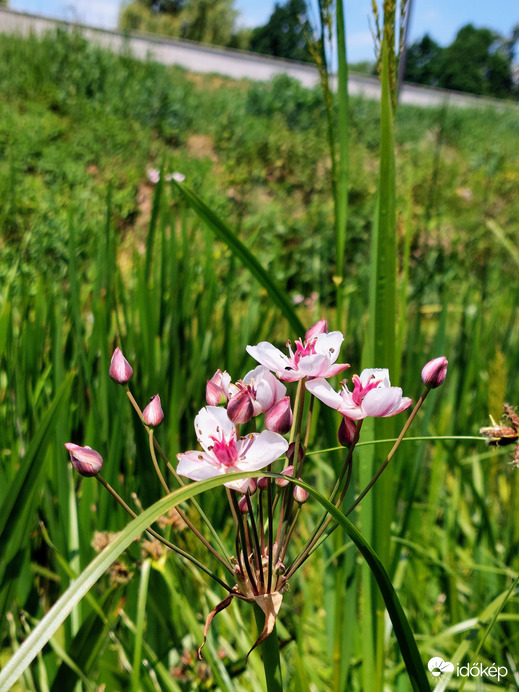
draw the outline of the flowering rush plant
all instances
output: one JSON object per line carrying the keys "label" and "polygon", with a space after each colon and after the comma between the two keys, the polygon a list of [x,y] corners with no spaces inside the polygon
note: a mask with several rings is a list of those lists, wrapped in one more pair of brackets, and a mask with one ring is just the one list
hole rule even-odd
{"label": "flowering rush plant", "polygon": [[[148,433],[151,459],[165,493],[170,493],[171,478],[179,485],[221,476],[235,528],[234,554],[229,555],[223,541],[196,502],[193,509],[200,512],[200,521],[194,522],[185,510],[177,509],[182,520],[219,564],[217,572],[150,527],[148,534],[201,569],[224,588],[227,596],[208,614],[204,634],[204,642],[213,617],[236,598],[256,604],[264,614],[264,626],[249,653],[272,633],[289,580],[323,539],[337,527],[330,515],[322,516],[297,556],[290,551],[290,541],[309,494],[302,479],[310,477],[311,463],[306,455],[315,399],[339,412],[338,440],[345,450],[343,465],[329,493],[329,500],[337,508],[341,506],[351,481],[354,451],[360,437],[363,420],[367,417],[385,417],[403,414],[413,404],[400,387],[391,385],[389,371],[384,368],[370,368],[342,380],[338,390],[328,380],[346,371],[351,365],[338,362],[344,336],[338,331],[329,332],[326,320],[320,320],[293,344],[289,341],[284,352],[267,341],[247,347],[247,352],[258,364],[237,382],[225,371],[218,370],[206,383],[206,402],[193,421],[199,448],[177,454],[177,467],[172,465],[155,437],[155,430],[165,418],[158,393],[142,411],[128,387],[134,371],[118,347],[113,354],[109,374],[114,382],[123,386]],[[428,392],[442,384],[446,376],[447,360],[441,356],[426,364],[421,372],[425,390],[407,418],[391,451],[374,476],[344,513],[349,514],[369,491],[390,461]],[[101,454],[88,446],[66,443],[71,463],[81,475],[96,478],[131,515],[136,514],[100,474],[103,463]],[[202,522],[207,530],[198,528]]]}

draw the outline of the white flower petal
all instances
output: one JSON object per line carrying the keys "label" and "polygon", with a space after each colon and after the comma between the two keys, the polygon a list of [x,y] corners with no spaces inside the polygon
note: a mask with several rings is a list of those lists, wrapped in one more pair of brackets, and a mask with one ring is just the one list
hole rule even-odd
{"label": "white flower petal", "polygon": [[193,480],[202,480],[221,475],[227,471],[225,467],[218,464],[214,458],[209,453],[194,451],[189,451],[176,455],[179,462],[177,466],[177,473]]}
{"label": "white flower petal", "polygon": [[291,367],[289,358],[273,345],[268,342],[261,342],[255,346],[248,345],[246,348],[247,352],[262,365],[275,372],[284,371],[286,367]]}
{"label": "white flower petal", "polygon": [[306,387],[314,396],[327,405],[334,409],[339,410],[343,403],[343,400],[340,393],[337,393],[325,379],[321,378],[317,378],[306,382]]}
{"label": "white flower petal", "polygon": [[380,381],[379,387],[390,387],[389,370],[386,368],[372,368],[368,369],[364,369],[360,375],[360,380],[363,387],[365,387],[372,378],[377,381]]}
{"label": "white flower petal", "polygon": [[237,444],[239,459],[235,464],[236,470],[251,471],[258,470],[263,468],[277,459],[287,451],[289,445],[287,441],[279,434],[269,431],[264,431],[259,434],[240,439]]}
{"label": "white flower petal", "polygon": [[391,411],[398,408],[402,398],[402,390],[397,387],[379,387],[368,392],[364,398],[362,404],[363,409],[368,416],[381,417],[385,417],[391,415]]}
{"label": "white flower petal", "polygon": [[329,333],[323,333],[318,335],[315,340],[314,345],[316,353],[324,355],[328,358],[330,363],[334,363],[337,359],[339,355],[341,345],[344,340],[344,337],[342,333],[338,331],[334,331]]}
{"label": "white flower petal", "polygon": [[195,418],[195,431],[199,442],[206,452],[210,451],[215,442],[210,438],[215,437],[220,440],[223,434],[226,439],[229,439],[231,435],[235,435],[235,431],[234,424],[230,421],[224,408],[213,406],[208,406],[201,409]]}

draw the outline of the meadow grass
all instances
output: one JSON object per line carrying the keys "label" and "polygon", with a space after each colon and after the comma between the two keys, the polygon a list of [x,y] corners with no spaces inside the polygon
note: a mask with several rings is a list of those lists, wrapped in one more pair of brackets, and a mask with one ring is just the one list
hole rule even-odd
{"label": "meadow grass", "polygon": [[[135,507],[149,507],[162,495],[141,424],[107,374],[113,347],[120,345],[136,370],[132,386],[142,405],[159,391],[167,419],[157,436],[170,457],[194,444],[192,419],[203,402],[206,381],[219,366],[238,378],[252,367],[244,346],[267,339],[280,344],[323,315],[346,330],[342,356],[356,372],[373,361],[380,321],[393,314],[393,350],[393,369],[392,380],[415,399],[420,395],[420,368],[431,357],[444,353],[449,359],[449,379],[427,401],[411,435],[422,439],[404,442],[392,464],[388,485],[351,517],[380,554],[416,636],[424,666],[432,656],[513,666],[518,644],[516,579],[519,530],[517,471],[510,466],[507,448],[496,453],[472,438],[491,414],[499,420],[503,402],[517,403],[519,393],[514,374],[519,351],[517,265],[511,248],[517,245],[519,131],[515,111],[398,108],[392,132],[380,128],[380,104],[349,99],[347,218],[339,315],[337,311],[335,227],[324,97],[284,77],[262,85],[201,76],[105,53],[74,35],[60,33],[41,39],[1,38],[0,56],[0,190],[2,302],[0,308],[1,511],[0,620],[2,664],[95,555],[91,542],[95,531],[121,531],[129,519],[95,481],[77,480],[68,467],[63,443],[71,439],[103,451],[104,477]],[[251,607],[238,602],[216,618],[202,663],[193,654],[201,640],[204,616],[222,597],[221,591],[187,563],[148,552],[142,542],[134,543],[84,600],[80,600],[14,690],[94,688],[102,684],[112,690],[263,689],[263,669],[256,654],[243,666],[256,631]],[[293,578],[278,624],[285,689],[409,689],[409,679],[394,637],[366,568],[360,565],[354,544],[337,531]],[[396,268],[392,308],[382,309],[374,291],[372,228],[393,223]],[[233,537],[220,488],[198,498],[228,545]],[[380,184],[394,185],[393,222],[376,210],[380,158],[390,166],[395,141],[395,171]],[[311,454],[305,480],[326,495],[336,454]],[[312,431],[312,450],[335,447],[336,420]],[[208,556],[190,533],[172,525],[165,530],[203,562]],[[295,546],[302,547],[321,511],[317,503],[307,503]],[[353,481],[359,489],[374,462],[367,445],[359,454]],[[163,176],[174,169],[184,173],[191,196]],[[162,168],[162,180],[155,188],[146,178],[147,167]],[[502,689],[515,689],[511,674]]]}

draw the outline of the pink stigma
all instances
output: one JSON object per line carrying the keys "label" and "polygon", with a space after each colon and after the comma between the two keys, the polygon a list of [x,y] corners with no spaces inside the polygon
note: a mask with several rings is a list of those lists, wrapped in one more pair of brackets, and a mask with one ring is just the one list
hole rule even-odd
{"label": "pink stigma", "polygon": [[363,387],[359,376],[355,375],[351,378],[354,385],[354,389],[352,393],[352,399],[356,406],[360,406],[364,397],[366,396],[368,392],[376,388],[380,384],[381,380],[375,380],[374,376],[373,374],[365,387]]}
{"label": "pink stigma", "polygon": [[232,466],[238,458],[237,445],[233,436],[227,443],[224,438],[220,441],[211,435],[211,439],[215,441],[211,451],[222,465],[228,467]]}

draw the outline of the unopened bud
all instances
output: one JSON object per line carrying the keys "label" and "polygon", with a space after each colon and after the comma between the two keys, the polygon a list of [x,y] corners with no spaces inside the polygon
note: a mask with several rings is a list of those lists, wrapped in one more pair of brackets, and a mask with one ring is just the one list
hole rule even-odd
{"label": "unopened bud", "polygon": [[88,446],[83,447],[72,443],[65,443],[65,447],[69,451],[71,463],[79,474],[86,477],[94,477],[101,469],[103,464],[103,460],[100,454]]}
{"label": "unopened bud", "polygon": [[142,412],[144,422],[150,427],[155,427],[159,426],[162,422],[164,418],[164,413],[162,409],[160,400],[160,396],[158,394],[151,398],[150,402]]}
{"label": "unopened bud", "polygon": [[241,513],[243,514],[247,514],[249,510],[246,495],[243,495],[238,502],[238,507]]}
{"label": "unopened bud", "polygon": [[[276,478],[276,482],[275,480],[277,486],[282,488],[286,487],[289,483],[289,481],[285,479],[281,478]],[[291,477],[293,476],[294,467],[291,465],[285,468],[282,472],[282,474],[286,476]]]}
{"label": "unopened bud", "polygon": [[351,419],[344,417],[343,418],[340,425],[338,431],[338,441],[342,446],[349,447],[352,443],[356,433],[356,423]]}
{"label": "unopened bud", "polygon": [[228,401],[229,395],[228,389],[230,384],[231,379],[229,374],[218,369],[210,380],[207,381],[206,390],[206,402],[210,405],[219,405],[224,404]]}
{"label": "unopened bud", "polygon": [[261,477],[257,479],[257,485],[260,490],[266,490],[268,486],[269,479],[266,477]]}
{"label": "unopened bud", "polygon": [[445,356],[441,356],[430,361],[424,366],[421,373],[422,379],[426,387],[430,389],[436,388],[442,385],[446,378],[448,362]]}
{"label": "unopened bud", "polygon": [[286,395],[276,403],[273,407],[269,409],[265,415],[265,424],[268,430],[281,434],[285,434],[292,428],[293,416],[290,404],[290,398]]}
{"label": "unopened bud", "polygon": [[252,418],[254,411],[253,404],[248,389],[241,389],[230,398],[227,408],[227,414],[229,419],[235,424],[242,424],[247,422]]}
{"label": "unopened bud", "polygon": [[284,564],[281,560],[278,560],[275,566],[275,573],[278,574],[284,574],[284,573],[286,570],[286,568]]}
{"label": "unopened bud", "polygon": [[116,348],[112,356],[109,372],[110,379],[119,384],[126,384],[131,378],[133,374],[133,370],[129,363],[125,358],[120,348]]}
{"label": "unopened bud", "polygon": [[292,464],[294,461],[298,462],[302,462],[304,458],[305,454],[304,448],[300,443],[299,448],[299,453],[298,458],[294,460],[295,452],[295,442],[291,442],[286,453],[287,458]]}
{"label": "unopened bud", "polygon": [[[304,503],[308,500],[309,494],[307,490],[298,485],[295,485],[294,490],[294,500],[300,504]],[[302,479],[297,479],[300,480]]]}
{"label": "unopened bud", "polygon": [[328,327],[326,319],[321,319],[312,326],[308,330],[305,335],[305,340],[308,341],[314,337],[320,334],[328,332]]}

